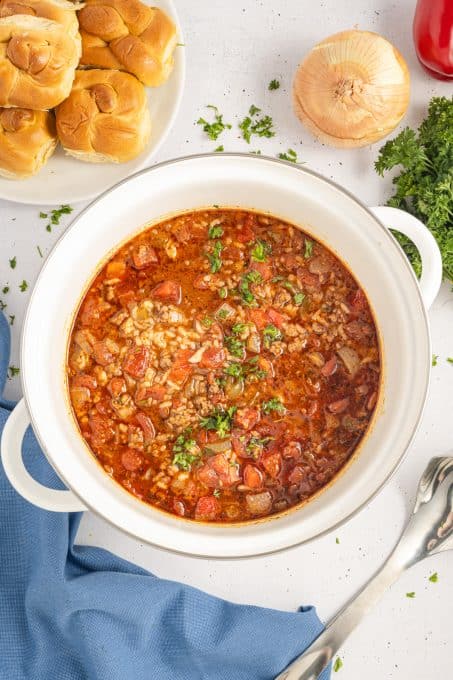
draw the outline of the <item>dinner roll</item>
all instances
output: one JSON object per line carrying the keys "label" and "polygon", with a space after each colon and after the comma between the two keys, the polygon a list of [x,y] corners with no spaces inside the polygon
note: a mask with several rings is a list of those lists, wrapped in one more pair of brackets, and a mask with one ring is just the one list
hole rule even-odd
{"label": "dinner roll", "polygon": [[67,153],[81,160],[92,162],[122,162],[130,160],[143,151],[149,140],[151,125],[145,88],[134,76],[120,71],[92,69],[94,70],[78,70],[70,96],[56,110],[57,132],[61,142]]}
{"label": "dinner roll", "polygon": [[0,0],[0,18],[18,14],[34,16],[45,18],[56,22],[62,25],[68,33],[74,36],[78,35],[79,26],[76,11],[84,5],[65,0]]}
{"label": "dinner roll", "polygon": [[53,113],[20,108],[0,108],[0,175],[12,179],[20,179],[36,174],[52,154],[57,144],[57,138]]}
{"label": "dinner roll", "polygon": [[0,106],[30,108],[36,110],[46,110],[55,107],[69,95],[79,57],[78,42],[59,24],[44,18],[27,15],[14,15],[0,19]]}
{"label": "dinner roll", "polygon": [[146,6],[138,0],[88,0],[79,14],[79,20],[82,39],[82,65],[122,70],[132,73],[147,86],[158,86],[167,80],[173,67],[173,54],[176,44],[176,27],[170,18],[158,8]]}

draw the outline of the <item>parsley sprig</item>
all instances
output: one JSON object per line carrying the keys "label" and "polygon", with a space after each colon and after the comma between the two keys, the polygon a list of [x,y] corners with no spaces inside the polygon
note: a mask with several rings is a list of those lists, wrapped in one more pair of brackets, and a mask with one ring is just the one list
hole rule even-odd
{"label": "parsley sprig", "polygon": [[253,247],[251,251],[251,259],[258,262],[265,262],[272,251],[272,248],[270,244],[262,240],[258,239],[258,240],[254,242]]}
{"label": "parsley sprig", "polygon": [[195,440],[191,436],[191,429],[188,428],[176,438],[173,448],[174,458],[173,456],[172,464],[178,466],[179,468],[187,471],[191,469],[192,464],[197,460],[200,452]]}
{"label": "parsley sprig", "polygon": [[267,415],[272,412],[276,412],[282,414],[286,412],[286,409],[283,403],[277,397],[273,397],[267,401],[262,403],[261,408],[262,412]]}
{"label": "parsley sprig", "polygon": [[232,426],[232,422],[237,409],[237,406],[232,406],[227,409],[218,408],[208,416],[201,419],[200,424],[201,427],[207,430],[212,430],[216,432],[220,438],[226,438],[231,430]]}
{"label": "parsley sprig", "polygon": [[214,242],[213,248],[211,253],[206,253],[210,264],[210,268],[212,273],[216,273],[220,270],[222,266],[221,253],[223,249],[223,244],[219,239]]}
{"label": "parsley sprig", "polygon": [[252,136],[253,135],[269,138],[275,136],[275,132],[273,128],[273,120],[268,114],[260,118],[256,118],[257,114],[261,113],[261,109],[252,104],[249,110],[249,115],[244,118],[239,124],[239,128],[242,132],[243,137],[249,144]]}
{"label": "parsley sprig", "polygon": [[60,208],[50,210],[50,213],[40,212],[38,216],[42,219],[46,219],[50,218],[50,220],[46,227],[47,231],[51,232],[53,226],[58,226],[63,215],[72,213],[73,209],[70,205],[65,204],[60,206]]}
{"label": "parsley sprig", "polygon": [[[407,128],[381,148],[375,167],[378,174],[383,176],[385,172],[399,166],[401,172],[392,180],[396,191],[389,200],[388,205],[406,210],[424,222],[436,239],[442,255],[444,274],[446,278],[453,279],[453,98],[441,97],[433,97],[430,102],[427,116],[417,131]],[[421,261],[419,253],[412,241],[398,232],[393,232],[409,259],[417,275],[421,274]]]}
{"label": "parsley sprig", "polygon": [[238,292],[241,298],[243,303],[248,306],[254,306],[256,303],[256,299],[254,294],[250,289],[250,285],[260,283],[262,280],[261,274],[255,270],[251,270],[243,275],[240,282],[238,286]]}
{"label": "parsley sprig", "polygon": [[218,108],[213,105],[208,105],[207,108],[213,110],[214,114],[214,122],[207,122],[204,118],[200,117],[196,123],[203,126],[203,130],[208,136],[212,140],[216,140],[222,132],[226,129],[231,129],[232,125],[228,123],[224,123],[223,119],[223,115],[220,114]]}

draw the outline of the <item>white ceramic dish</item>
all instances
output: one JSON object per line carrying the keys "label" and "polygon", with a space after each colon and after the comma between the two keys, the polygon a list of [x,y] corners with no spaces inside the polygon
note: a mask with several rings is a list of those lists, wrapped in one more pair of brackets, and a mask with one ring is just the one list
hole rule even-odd
{"label": "white ceramic dish", "polygon": [[[51,205],[73,203],[89,200],[102,193],[122,180],[149,164],[169,133],[178,112],[183,93],[185,76],[185,48],[178,46],[175,51],[175,66],[169,79],[163,86],[156,88],[146,88],[151,116],[152,126],[151,138],[146,150],[136,158],[126,163],[118,164],[113,163],[99,164],[86,163],[66,155],[60,145],[49,161],[36,176],[23,180],[10,180],[0,177],[0,198],[24,204]],[[147,5],[159,7],[172,17],[178,29],[178,42],[184,43],[181,29],[173,0],[141,0]]]}
{"label": "white ceramic dish", "polygon": [[[246,154],[210,154],[167,162],[137,174],[101,196],[83,212],[61,238],[47,260],[35,286],[24,323],[21,364],[25,400],[18,405],[3,431],[2,454],[5,470],[16,489],[31,502],[50,510],[73,511],[89,508],[129,534],[160,547],[197,556],[240,557],[272,552],[307,541],[335,527],[359,510],[386,482],[401,460],[414,435],[422,413],[428,387],[431,359],[430,339],[426,311],[440,287],[442,269],[440,255],[433,237],[417,219],[392,208],[368,209],[347,192],[321,176],[291,164]],[[105,474],[79,435],[69,407],[64,376],[67,343],[74,312],[96,269],[109,253],[149,223],[157,223],[172,213],[214,205],[249,208],[276,215],[300,226],[334,250],[360,281],[372,304],[381,338],[383,373],[381,392],[374,421],[356,456],[338,479],[315,499],[283,516],[241,526],[215,526],[191,522],[167,515],[137,500]],[[25,470],[20,451],[22,438],[29,419],[50,463],[69,487],[68,491],[53,491],[40,486]],[[383,223],[386,221],[403,231],[417,243],[423,259],[423,276],[419,286],[405,256]]]}

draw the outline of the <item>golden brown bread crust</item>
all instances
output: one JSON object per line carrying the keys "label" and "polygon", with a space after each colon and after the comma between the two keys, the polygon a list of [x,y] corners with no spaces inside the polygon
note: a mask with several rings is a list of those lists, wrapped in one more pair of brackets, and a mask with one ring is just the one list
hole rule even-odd
{"label": "golden brown bread crust", "polygon": [[0,175],[12,179],[22,179],[36,174],[52,154],[57,144],[55,121],[53,113],[20,108],[0,108]]}
{"label": "golden brown bread crust", "polygon": [[47,110],[55,107],[69,95],[79,57],[78,41],[57,23],[43,18],[26,15],[15,15],[0,19],[0,106],[28,108],[36,110]]}
{"label": "golden brown bread crust", "polygon": [[80,9],[83,5],[78,3],[74,3],[67,0],[0,0],[0,18],[19,14],[23,14],[40,17],[54,21],[62,25],[72,36],[77,36],[79,28],[76,10]]}
{"label": "golden brown bread crust", "polygon": [[130,160],[143,151],[149,140],[151,125],[145,88],[134,76],[120,71],[95,69],[91,70],[78,70],[70,96],[56,110],[57,133],[66,152],[84,161],[95,162],[122,162]]}
{"label": "golden brown bread crust", "polygon": [[159,86],[168,79],[173,67],[173,55],[176,44],[176,28],[173,22],[164,12],[157,8],[148,7],[138,0],[88,0],[79,14],[80,31],[82,38],[82,65],[102,68],[119,69],[136,75],[146,86]]}

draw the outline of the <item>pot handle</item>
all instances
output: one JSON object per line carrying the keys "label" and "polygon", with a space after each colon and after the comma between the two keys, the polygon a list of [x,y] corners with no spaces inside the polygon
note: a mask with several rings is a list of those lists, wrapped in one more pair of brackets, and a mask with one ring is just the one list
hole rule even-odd
{"label": "pot handle", "polygon": [[9,481],[19,494],[31,503],[43,509],[60,512],[75,512],[87,510],[81,501],[69,490],[55,490],[41,484],[34,479],[25,467],[22,456],[22,441],[30,422],[28,411],[23,398],[13,410],[5,425],[1,440],[1,456],[4,469]]}
{"label": "pot handle", "polygon": [[442,281],[442,261],[440,251],[434,237],[422,222],[408,212],[389,206],[381,206],[369,208],[375,215],[388,229],[392,228],[401,232],[413,242],[419,251],[422,262],[422,273],[418,282],[426,309],[430,308],[439,291]]}

